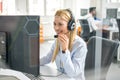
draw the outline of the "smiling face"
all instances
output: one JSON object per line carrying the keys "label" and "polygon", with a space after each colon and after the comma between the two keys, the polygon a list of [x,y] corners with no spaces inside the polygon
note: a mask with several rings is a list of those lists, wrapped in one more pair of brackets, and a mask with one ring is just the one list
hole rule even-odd
{"label": "smiling face", "polygon": [[67,30],[68,22],[63,19],[59,16],[55,16],[54,21],[54,29],[57,34],[61,34],[60,33],[64,34],[68,33],[68,28]]}

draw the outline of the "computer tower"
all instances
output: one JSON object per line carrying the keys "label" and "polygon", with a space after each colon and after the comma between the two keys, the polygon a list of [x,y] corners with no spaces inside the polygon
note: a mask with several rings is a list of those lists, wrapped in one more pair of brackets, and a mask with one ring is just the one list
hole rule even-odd
{"label": "computer tower", "polygon": [[6,33],[4,32],[0,32],[0,58],[5,60],[6,58]]}

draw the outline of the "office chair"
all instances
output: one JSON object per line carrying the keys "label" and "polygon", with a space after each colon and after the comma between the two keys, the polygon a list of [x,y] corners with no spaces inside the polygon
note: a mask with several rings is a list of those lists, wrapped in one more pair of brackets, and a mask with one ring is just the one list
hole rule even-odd
{"label": "office chair", "polygon": [[115,20],[117,21],[119,32],[119,42],[120,40],[120,19]]}
{"label": "office chair", "polygon": [[90,36],[90,32],[89,25],[87,19],[80,19],[79,21],[82,28],[82,31],[80,35],[82,36],[80,37],[84,39],[83,40],[87,42]]}
{"label": "office chair", "polygon": [[[117,51],[117,49],[119,45],[119,43],[115,41],[110,40],[103,38],[95,36],[91,37],[88,41],[87,48],[88,48],[88,52],[86,57],[85,70],[85,74],[86,80],[100,80],[106,80],[106,76],[111,63],[116,51]],[[100,60],[101,64],[100,62],[100,67],[97,68],[95,66],[96,65],[95,60],[96,62],[95,58],[96,52],[95,54],[96,50],[95,52],[96,48],[96,40],[101,40],[102,45],[101,46],[102,49],[101,54],[101,62]],[[98,78],[96,79],[94,78],[97,77],[97,74],[95,74],[95,71],[99,69],[98,68],[99,68],[100,72],[100,75],[99,79]],[[96,57],[99,58],[99,57],[100,56]]]}

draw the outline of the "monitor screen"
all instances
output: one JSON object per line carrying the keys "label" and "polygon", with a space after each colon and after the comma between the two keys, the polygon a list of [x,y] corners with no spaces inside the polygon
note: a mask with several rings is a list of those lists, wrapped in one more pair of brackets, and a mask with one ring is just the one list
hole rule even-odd
{"label": "monitor screen", "polygon": [[113,26],[113,24],[112,24],[110,19],[104,18],[103,17],[102,25],[105,26]]}
{"label": "monitor screen", "polygon": [[26,16],[0,16],[0,32],[5,33],[6,35],[6,53],[4,53],[5,55],[6,62],[9,66],[12,69],[28,73],[32,74],[36,76],[39,75],[39,26],[40,22],[39,20],[40,16],[28,16],[24,15]]}

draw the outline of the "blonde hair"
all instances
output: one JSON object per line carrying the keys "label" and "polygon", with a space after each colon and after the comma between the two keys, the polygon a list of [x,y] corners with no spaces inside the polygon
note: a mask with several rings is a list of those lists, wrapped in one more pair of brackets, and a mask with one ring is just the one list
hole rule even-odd
{"label": "blonde hair", "polygon": [[[64,20],[68,22],[71,20],[72,16],[70,15],[73,13],[68,12],[67,9],[60,9],[62,10],[58,10],[55,14],[55,16],[59,16],[60,17]],[[72,45],[76,35],[76,27],[73,29],[75,30],[69,31],[70,33],[69,41],[68,48],[71,52],[72,48]],[[50,61],[54,62],[54,60],[55,60],[57,55],[59,51],[60,46],[59,45],[58,40],[57,38],[56,43],[55,49],[53,53],[52,60]]]}

